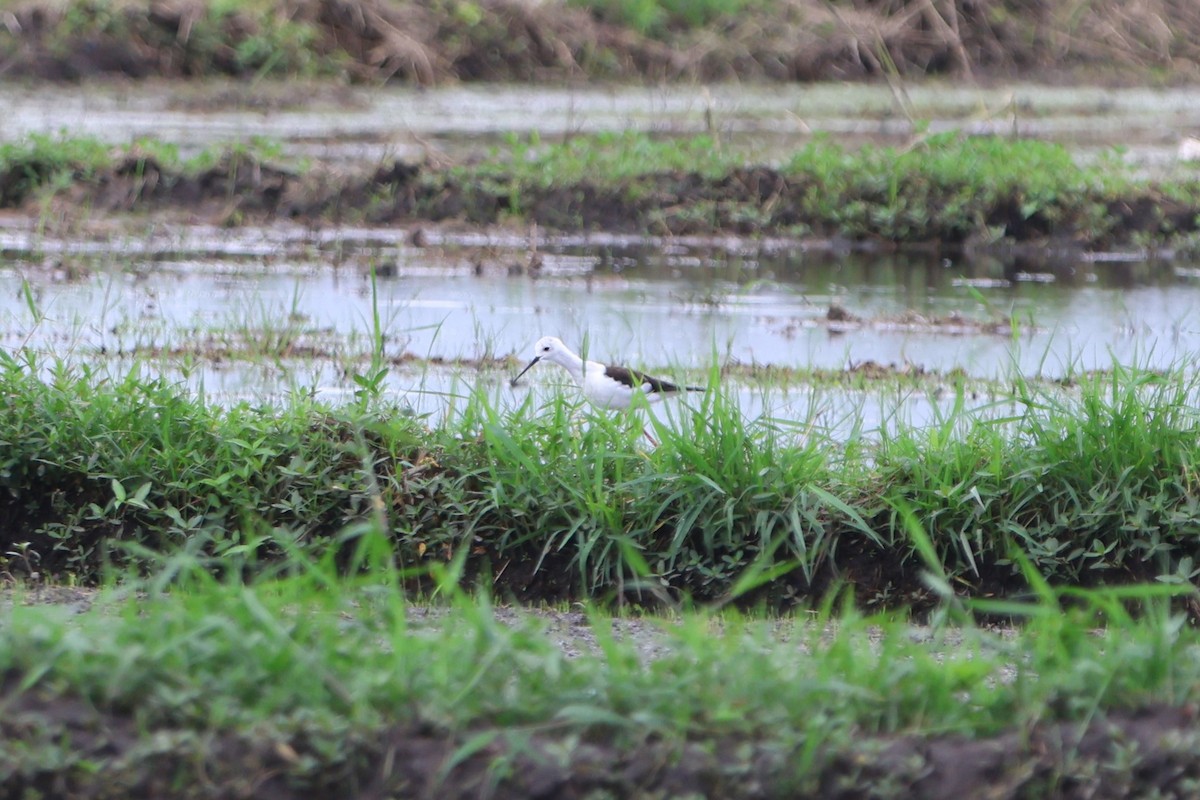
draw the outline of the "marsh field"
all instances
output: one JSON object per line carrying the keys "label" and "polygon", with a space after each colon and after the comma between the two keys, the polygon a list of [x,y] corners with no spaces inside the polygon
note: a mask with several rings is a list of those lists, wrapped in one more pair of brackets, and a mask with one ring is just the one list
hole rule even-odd
{"label": "marsh field", "polygon": [[[1185,798],[1200,795],[1200,375],[1200,11],[1190,2],[679,0],[342,0],[160,3],[0,0],[0,795],[17,798]],[[541,335],[556,335],[593,360],[628,364],[700,390],[628,413],[592,409],[564,370],[541,364],[514,383]]]}

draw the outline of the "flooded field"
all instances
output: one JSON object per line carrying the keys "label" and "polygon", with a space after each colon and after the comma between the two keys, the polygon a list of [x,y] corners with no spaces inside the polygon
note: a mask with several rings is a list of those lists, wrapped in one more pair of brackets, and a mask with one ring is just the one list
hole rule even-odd
{"label": "flooded field", "polygon": [[[846,400],[814,402],[812,388],[788,375],[877,365],[903,373],[964,374],[971,379],[1000,380],[1016,365],[1024,375],[1056,379],[1120,362],[1167,367],[1200,347],[1200,327],[1193,322],[1200,299],[1200,265],[1079,258],[1048,263],[835,252],[782,244],[542,239],[533,266],[529,242],[506,237],[444,236],[419,248],[398,231],[276,229],[232,232],[198,228],[149,239],[91,242],[38,239],[10,229],[0,240],[6,260],[0,275],[0,322],[5,347],[28,346],[122,369],[138,356],[222,400],[261,399],[291,391],[350,396],[355,372],[370,357],[373,303],[377,303],[390,360],[389,390],[419,413],[441,415],[476,386],[484,386],[503,404],[524,401],[526,391],[553,391],[566,377],[556,370],[541,370],[514,390],[505,380],[542,334],[556,334],[597,360],[623,361],[700,380],[714,362],[727,370],[748,411],[804,420]],[[888,398],[859,398],[852,404],[876,423],[899,403],[923,419],[945,387],[936,381]],[[370,273],[373,266],[379,276],[373,296]]]}
{"label": "flooded field", "polygon": [[888,87],[852,84],[640,88],[491,86],[463,86],[433,90],[394,88],[372,90],[333,86],[306,87],[266,82],[252,85],[229,83],[98,85],[86,88],[0,86],[0,103],[7,111],[0,125],[0,138],[10,140],[32,132],[85,134],[121,145],[144,136],[178,143],[185,155],[217,142],[243,142],[257,136],[279,142],[288,154],[359,163],[388,158],[479,158],[489,145],[511,135],[556,138],[576,134],[634,130],[669,136],[715,133],[724,144],[767,162],[784,158],[813,135],[830,134],[845,142],[906,142],[918,126],[931,132],[950,130],[1018,136],[1067,143],[1086,158],[1113,147],[1122,147],[1122,157],[1155,172],[1196,169],[1177,160],[1181,141],[1200,132],[1200,91],[1194,87],[1168,89],[1060,87],[1019,84],[989,88],[933,83],[906,89],[907,108],[901,108]]}
{"label": "flooded field", "polygon": [[[0,783],[5,797],[875,797],[1196,796],[1200,659],[1200,416],[1200,324],[1200,2],[818,1],[758,3],[326,0],[121,3],[23,1],[6,5],[0,43],[0,486],[0,651],[4,674]],[[551,362],[517,376],[545,334],[596,360],[625,363],[686,387],[707,386],[630,414],[590,413],[568,373]]]}
{"label": "flooded field", "polygon": [[[837,428],[876,427],[899,413],[920,423],[953,398],[951,375],[1000,383],[1012,371],[1052,380],[1119,362],[1161,367],[1187,359],[1199,343],[1200,264],[1180,259],[1158,263],[1139,253],[1045,253],[1033,258],[861,253],[831,243],[499,232],[287,226],[225,228],[140,222],[82,227],[76,236],[45,235],[35,221],[13,218],[0,225],[0,340],[122,371],[138,360],[224,402],[308,391],[335,399],[353,393],[353,376],[369,356],[374,308],[385,329],[389,392],[418,413],[440,417],[480,386],[504,406],[559,389],[566,375],[544,369],[514,389],[506,381],[540,335],[554,334],[598,360],[622,361],[696,381],[717,364],[749,413]],[[266,137],[289,155],[360,165],[396,158],[479,159],[507,135],[558,137],[580,132],[638,129],[670,136],[707,132],[759,159],[780,159],[818,132],[853,140],[903,143],[914,130],[886,88],[854,86],[619,90],[492,87],[381,91],[197,84],[188,87],[3,88],[3,139],[63,131],[123,144],[147,135],[193,152],[216,143]],[[1118,145],[1123,158],[1154,172],[1196,170],[1176,157],[1182,137],[1200,128],[1200,99],[1195,90],[1085,90],[1021,86],[989,90],[914,87],[910,103],[934,130],[958,128],[1070,142],[1081,160]],[[870,392],[815,387],[805,376],[816,370],[855,372],[865,368],[932,379]],[[970,391],[972,404],[992,403],[994,391]]]}

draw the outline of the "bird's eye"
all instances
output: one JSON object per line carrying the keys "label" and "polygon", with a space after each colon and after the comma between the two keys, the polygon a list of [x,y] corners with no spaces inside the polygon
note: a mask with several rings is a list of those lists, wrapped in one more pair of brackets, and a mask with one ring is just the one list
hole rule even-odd
{"label": "bird's eye", "polygon": [[551,349],[550,346],[545,346],[542,348],[543,352],[550,352]]}

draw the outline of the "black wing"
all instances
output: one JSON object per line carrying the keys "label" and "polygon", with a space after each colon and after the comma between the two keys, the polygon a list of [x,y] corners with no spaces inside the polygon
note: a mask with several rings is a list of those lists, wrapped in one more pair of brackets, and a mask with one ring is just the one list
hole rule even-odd
{"label": "black wing", "polygon": [[681,391],[679,386],[669,382],[626,367],[614,366],[605,366],[605,376],[630,388],[641,389],[645,384],[650,386],[649,393],[667,393]]}

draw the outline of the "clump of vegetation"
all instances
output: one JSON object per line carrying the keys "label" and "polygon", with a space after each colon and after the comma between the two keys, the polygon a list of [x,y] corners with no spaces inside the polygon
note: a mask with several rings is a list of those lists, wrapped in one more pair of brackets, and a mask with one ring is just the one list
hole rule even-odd
{"label": "clump of vegetation", "polygon": [[107,147],[93,137],[55,137],[35,133],[28,136],[24,141],[0,143],[0,206],[17,206],[36,191],[46,186],[64,188],[77,180],[88,180],[98,172],[111,165],[111,158]]}
{"label": "clump of vegetation", "polygon": [[1193,437],[1200,425],[1195,406],[1195,385],[1188,379],[1116,366],[1110,377],[1086,379],[1075,396],[1037,390],[1018,378],[1015,382],[1018,415],[976,426],[953,414],[921,436],[886,437],[876,460],[881,484],[913,510],[939,546],[939,557],[966,586],[987,580],[986,573],[1008,564],[1014,551],[1025,555],[1041,570],[1067,583],[1084,584],[1121,575],[1191,585],[1196,555],[1184,543],[1200,530],[1200,507],[1194,499],[1198,488],[1192,466],[1199,454]]}
{"label": "clump of vegetation", "polygon": [[514,135],[507,136],[506,147],[493,149],[490,159],[473,166],[452,168],[451,174],[463,181],[483,176],[514,183],[521,188],[549,189],[553,187],[603,180],[618,185],[629,180],[666,173],[692,172],[707,179],[717,179],[742,165],[742,158],[723,149],[709,136],[655,138],[639,131],[574,136],[555,142],[543,141],[537,133],[525,138]]}
{"label": "clump of vegetation", "polygon": [[910,148],[868,147],[852,152],[827,139],[818,139],[795,154],[783,172],[799,185],[803,198],[795,212],[803,218],[823,219],[832,228],[855,237],[878,236],[895,241],[909,241],[914,237],[958,242],[970,236],[1027,238],[1031,235],[1077,235],[1092,241],[1106,241],[1117,221],[1108,214],[1108,204],[1124,194],[1145,191],[1118,158],[1085,167],[1078,165],[1064,145],[951,132],[927,137]]}
{"label": "clump of vegetation", "polygon": [[[52,367],[49,381],[42,385],[36,360],[21,365],[9,359],[4,366],[8,387],[30,393],[23,398],[7,397],[3,412],[12,427],[5,436],[12,445],[0,467],[7,493],[6,516],[32,526],[9,534],[6,549],[43,572],[90,576],[104,558],[119,555],[127,543],[141,552],[166,550],[203,540],[207,553],[216,557],[246,545],[241,536],[256,525],[287,527],[300,540],[319,530],[326,535],[365,514],[370,507],[369,482],[354,483],[363,469],[363,432],[302,402],[281,413],[241,406],[225,411],[182,395],[160,379],[144,378],[135,371],[118,381],[94,377],[88,372]],[[384,440],[389,448],[405,447],[402,417]]]}

